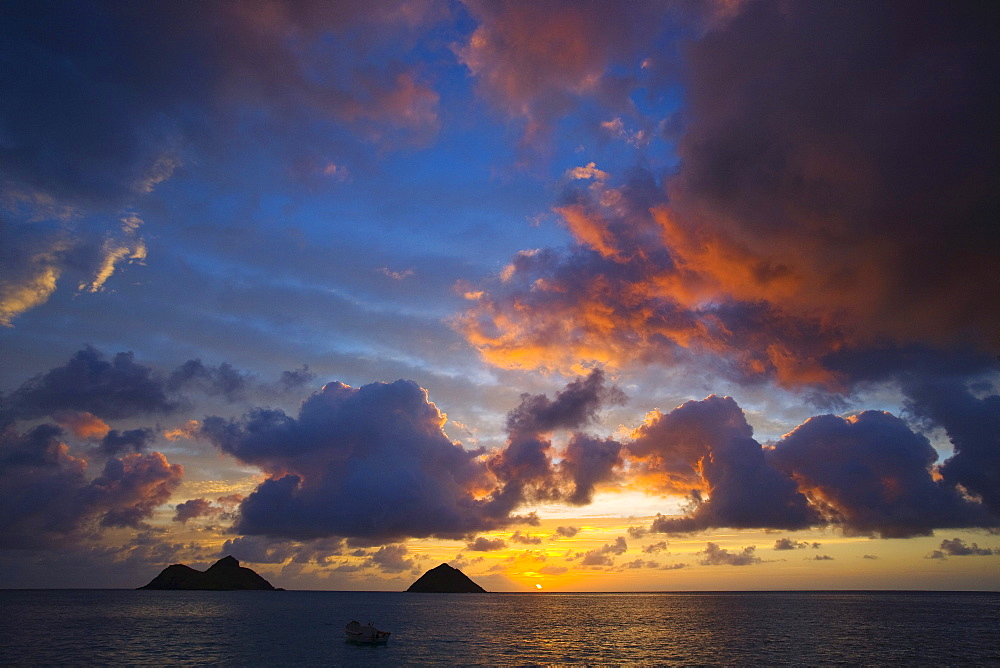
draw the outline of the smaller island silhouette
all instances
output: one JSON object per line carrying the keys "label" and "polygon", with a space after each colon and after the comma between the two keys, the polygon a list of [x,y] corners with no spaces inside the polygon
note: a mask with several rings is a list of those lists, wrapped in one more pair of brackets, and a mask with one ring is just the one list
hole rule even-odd
{"label": "smaller island silhouette", "polygon": [[220,591],[243,590],[282,590],[272,586],[269,582],[250,568],[241,567],[238,560],[231,556],[226,556],[215,563],[205,571],[199,571],[182,564],[174,564],[167,567],[149,583],[136,589],[149,590],[211,590]]}
{"label": "smaller island silhouette", "polygon": [[406,592],[431,593],[488,593],[484,589],[473,581],[461,571],[443,562],[441,565],[427,571],[408,588]]}

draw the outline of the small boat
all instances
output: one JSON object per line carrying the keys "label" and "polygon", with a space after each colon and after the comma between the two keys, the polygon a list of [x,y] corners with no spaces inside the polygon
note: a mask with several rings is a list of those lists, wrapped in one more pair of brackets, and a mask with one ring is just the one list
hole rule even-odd
{"label": "small boat", "polygon": [[378,630],[371,621],[365,627],[356,621],[352,621],[346,625],[345,630],[348,642],[359,644],[385,644],[391,634],[390,632]]}

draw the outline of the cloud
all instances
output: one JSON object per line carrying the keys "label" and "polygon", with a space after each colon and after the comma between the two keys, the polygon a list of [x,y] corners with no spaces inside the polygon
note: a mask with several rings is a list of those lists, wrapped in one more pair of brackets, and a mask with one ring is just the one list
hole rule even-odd
{"label": "cloud", "polygon": [[209,416],[202,422],[202,433],[222,450],[243,462],[261,467],[270,477],[243,501],[236,529],[245,534],[304,539],[328,536],[341,536],[374,541],[433,536],[453,538],[506,525],[516,520],[504,512],[499,512],[479,495],[491,486],[477,451],[468,451],[448,439],[442,429],[446,419],[416,383],[401,380],[393,383],[377,383],[355,388],[339,383],[330,383],[303,403],[297,419],[275,409],[255,408],[238,421]]}
{"label": "cloud", "polygon": [[375,566],[384,572],[389,573],[398,573],[416,568],[416,564],[413,560],[406,558],[409,553],[408,549],[405,545],[400,544],[396,545],[388,545],[380,547],[376,552],[372,554],[365,565]]}
{"label": "cloud", "polygon": [[139,415],[169,414],[179,407],[177,401],[169,397],[160,379],[152,369],[136,363],[133,353],[118,353],[109,360],[100,352],[89,346],[74,354],[66,364],[32,378],[5,398],[4,403],[5,412],[15,419],[32,419],[65,411],[87,412],[102,419],[124,418]]}
{"label": "cloud", "polygon": [[88,281],[81,282],[78,287],[79,291],[94,293],[104,290],[104,285],[114,272],[117,266],[122,263],[141,263],[146,259],[147,251],[145,241],[138,235],[138,231],[143,224],[142,220],[133,213],[121,218],[120,235],[116,238],[108,236],[101,247],[99,263],[94,272],[93,278]]}
{"label": "cloud", "polygon": [[596,419],[597,412],[602,405],[624,403],[625,394],[615,386],[606,387],[604,373],[595,368],[585,377],[572,381],[551,400],[545,395],[522,394],[520,405],[507,414],[508,441],[505,448],[492,453],[487,460],[487,466],[498,482],[499,488],[493,495],[493,502],[497,508],[507,512],[529,500],[562,500],[579,504],[589,503],[596,483],[612,479],[612,469],[620,464],[618,443],[574,434],[561,463],[555,468],[552,463],[551,442],[545,435],[557,429],[573,429],[584,426]]}
{"label": "cloud", "polygon": [[55,290],[62,272],[66,254],[72,245],[63,232],[42,229],[37,225],[14,226],[0,210],[0,260],[5,268],[0,280],[0,325],[10,327],[20,314],[45,302]]}
{"label": "cloud", "polygon": [[542,536],[537,535],[533,536],[529,534],[522,534],[520,530],[516,530],[511,536],[511,541],[516,543],[529,545],[534,544],[541,544],[543,540]]}
{"label": "cloud", "polygon": [[560,526],[556,528],[556,536],[570,538],[574,536],[579,532],[579,528],[572,526]]}
{"label": "cloud", "polygon": [[[127,5],[68,6],[61,3],[27,4],[8,14],[0,32],[8,57],[21,65],[3,80],[0,96],[17,102],[0,109],[7,147],[0,155],[1,245],[19,260],[7,263],[0,285],[0,324],[10,326],[19,315],[46,302],[64,280],[88,294],[108,289],[111,276],[127,263],[142,263],[147,253],[146,241],[138,232],[143,218],[136,212],[165,182],[194,173],[214,173],[231,150],[229,137],[264,132],[272,137],[297,139],[283,144],[276,170],[291,179],[294,163],[314,161],[329,167],[329,152],[352,153],[343,144],[384,149],[426,144],[440,130],[439,95],[406,56],[424,38],[416,29],[449,21],[449,7],[435,2],[271,2],[254,1],[194,8],[153,1],[141,10]],[[58,232],[40,236],[38,221],[58,224]],[[348,166],[338,164],[339,175],[351,174]]]}
{"label": "cloud", "polygon": [[668,548],[668,544],[667,541],[659,541],[659,542],[648,545],[642,547],[642,552],[649,554],[656,554],[662,552],[666,552]]}
{"label": "cloud", "polygon": [[633,538],[638,539],[642,538],[648,534],[648,528],[641,526],[630,526],[627,530],[628,535]]}
{"label": "cloud", "polygon": [[[879,337],[952,343],[956,334],[991,345],[987,333],[997,331],[997,315],[978,308],[977,286],[996,283],[986,249],[997,245],[997,228],[989,222],[997,208],[997,157],[981,152],[982,139],[995,133],[996,98],[992,96],[989,72],[1000,54],[979,10],[923,3],[852,6],[850,12],[829,4],[802,4],[787,8],[767,3],[745,3],[738,15],[690,46],[687,121],[679,148],[683,167],[669,187],[680,259],[691,268],[705,272],[723,292],[741,299],[780,299],[781,308],[820,318],[838,312],[835,327],[852,340],[872,340]],[[764,42],[781,48],[761,50]]]}
{"label": "cloud", "polygon": [[[172,371],[166,381],[166,387],[172,391],[177,391],[183,388],[188,389],[196,388],[209,395],[221,395],[231,402],[246,398],[247,392],[252,386],[252,376],[237,370],[227,363],[223,363],[216,367],[206,366],[198,358],[186,362]],[[286,377],[282,375],[282,382]]]}
{"label": "cloud", "polygon": [[976,542],[968,545],[960,538],[949,539],[943,540],[939,549],[949,556],[987,556],[1000,554],[1000,551],[990,548],[980,548]]}
{"label": "cloud", "polygon": [[184,523],[195,518],[208,515],[212,513],[214,509],[212,502],[204,498],[193,499],[177,504],[175,508],[175,514],[173,521]]}
{"label": "cloud", "polygon": [[789,538],[781,538],[776,540],[773,549],[778,551],[785,550],[794,550],[808,547],[810,543],[799,541],[795,541]]}
{"label": "cloud", "polygon": [[[988,9],[910,3],[844,8],[824,3],[780,7],[772,3],[743,3],[689,44],[683,75],[688,89],[679,144],[680,166],[657,187],[636,189],[633,174],[620,186],[612,175],[582,187],[574,181],[556,208],[576,242],[567,249],[537,249],[519,254],[497,282],[487,282],[456,326],[490,363],[507,368],[562,370],[592,361],[618,370],[650,364],[692,365],[744,383],[775,382],[788,389],[819,388],[826,392],[849,393],[857,380],[835,367],[839,354],[915,345],[946,351],[972,348],[995,355],[1000,319],[995,310],[980,308],[984,287],[998,288],[991,250],[997,246],[998,156],[982,152],[984,138],[994,136],[998,102],[992,94],[993,65],[1000,63],[1000,48],[986,29]],[[494,35],[484,20],[482,49],[489,52]]]}
{"label": "cloud", "polygon": [[155,432],[147,427],[121,431],[112,428],[101,440],[100,448],[103,453],[110,456],[116,456],[129,451],[138,452],[144,451],[155,438]]}
{"label": "cloud", "polygon": [[[110,429],[105,420],[168,415],[190,406],[192,392],[222,397],[231,402],[242,400],[255,393],[272,395],[276,392],[297,390],[300,382],[307,382],[307,369],[291,372],[297,380],[270,385],[258,383],[252,375],[239,371],[227,363],[216,366],[207,366],[197,359],[187,361],[165,376],[151,367],[136,362],[133,352],[119,352],[109,358],[98,349],[88,346],[74,354],[65,364],[33,377],[12,392],[0,398],[0,421],[7,423],[18,420],[31,420],[49,416],[81,438],[103,438],[102,447],[107,454],[117,454],[125,449],[142,450],[154,437],[149,428],[122,432]],[[171,437],[180,437],[185,431],[171,430]]]}
{"label": "cloud", "polygon": [[567,502],[574,505],[587,505],[592,502],[595,488],[598,484],[610,481],[615,478],[615,470],[621,468],[623,461],[621,454],[622,444],[612,439],[599,439],[580,434],[574,434],[567,446],[559,466],[560,472],[572,482],[572,490],[566,498]]}
{"label": "cloud", "polygon": [[584,553],[580,564],[583,566],[606,567],[610,567],[614,565],[614,556],[624,554],[628,548],[624,537],[618,536],[614,542]]}
{"label": "cloud", "polygon": [[992,394],[979,398],[973,395],[967,384],[953,378],[939,378],[932,380],[916,381],[907,387],[910,408],[915,414],[943,427],[955,448],[955,454],[940,466],[940,473],[945,481],[961,487],[980,498],[985,506],[995,515],[1000,516],[1000,447],[996,438],[1000,430],[1000,395]]}
{"label": "cloud", "polygon": [[828,522],[841,526],[845,533],[889,537],[905,537],[931,534],[935,528],[979,526],[993,526],[998,522],[979,504],[968,501],[952,487],[934,479],[931,471],[937,455],[925,437],[915,433],[899,418],[883,412],[867,411],[847,418],[830,415],[813,417],[788,434],[770,451],[768,459],[777,468],[793,478]]}
{"label": "cloud", "polygon": [[701,401],[689,401],[666,415],[655,413],[635,433],[635,439],[626,446],[636,461],[639,478],[650,481],[664,491],[688,493],[693,506],[691,511],[683,518],[657,517],[652,526],[652,531],[683,532],[715,527],[763,527],[791,529],[808,527],[819,519],[791,478],[769,466],[762,448],[752,437],[752,430],[734,399],[713,395]]}
{"label": "cloud", "polygon": [[5,548],[38,547],[68,545],[80,539],[84,532],[102,527],[141,527],[157,506],[167,501],[182,479],[184,471],[180,465],[171,465],[161,453],[133,453],[107,461],[102,472],[95,477],[87,478],[87,460],[73,456],[61,440],[62,430],[52,424],[42,424],[22,434],[7,426],[0,436],[0,543]]}
{"label": "cloud", "polygon": [[706,555],[698,562],[703,565],[723,565],[742,566],[760,563],[761,559],[754,554],[755,546],[749,546],[738,552],[730,552],[729,550],[722,548],[716,543],[708,542],[705,550],[700,553]]}
{"label": "cloud", "polygon": [[299,369],[283,371],[279,381],[280,387],[285,391],[291,391],[304,387],[316,379],[316,374],[310,371],[308,365],[304,365]]}
{"label": "cloud", "polygon": [[476,1],[467,5],[478,25],[466,43],[457,46],[455,53],[476,79],[478,92],[504,114],[524,123],[523,146],[537,149],[560,118],[577,109],[578,100],[584,96],[599,98],[613,109],[628,109],[627,91],[630,83],[609,73],[609,66],[617,62],[631,65],[637,47],[663,29],[673,7],[660,3],[631,3],[627,12],[599,2],[569,2],[533,3]]}
{"label": "cloud", "polygon": [[466,544],[467,549],[471,551],[493,551],[505,548],[507,545],[506,541],[501,538],[491,539],[482,536],[478,536],[473,542]]}
{"label": "cloud", "polygon": [[72,432],[77,438],[90,440],[95,439],[102,439],[108,435],[111,430],[107,423],[91,413],[84,411],[76,411],[68,410],[54,413],[52,417],[59,426]]}
{"label": "cloud", "polygon": [[[702,401],[690,401],[667,414],[652,412],[626,445],[632,484],[665,494],[685,494],[689,503],[684,516],[657,516],[650,527],[652,531],[681,533],[713,528],[803,529],[813,526],[838,526],[846,535],[874,535],[887,538],[929,535],[937,528],[995,527],[1000,521],[987,504],[966,497],[951,481],[934,471],[937,454],[925,437],[915,432],[900,418],[874,410],[847,417],[823,415],[810,418],[772,446],[763,447],[752,438],[752,430],[734,400],[712,396]],[[807,544],[778,538],[774,549],[790,549]]]}

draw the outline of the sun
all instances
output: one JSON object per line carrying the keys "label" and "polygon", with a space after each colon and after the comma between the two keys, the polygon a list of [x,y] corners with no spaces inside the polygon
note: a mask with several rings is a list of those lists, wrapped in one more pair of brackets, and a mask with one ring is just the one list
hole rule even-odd
{"label": "sun", "polygon": [[536,590],[537,589],[542,589],[542,585],[537,583],[535,585]]}

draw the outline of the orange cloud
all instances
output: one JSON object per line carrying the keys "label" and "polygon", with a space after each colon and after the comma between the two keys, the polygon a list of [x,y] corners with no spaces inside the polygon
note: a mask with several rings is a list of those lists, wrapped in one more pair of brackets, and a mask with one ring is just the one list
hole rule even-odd
{"label": "orange cloud", "polygon": [[53,416],[59,425],[69,430],[78,438],[92,440],[98,440],[104,438],[110,432],[110,427],[102,420],[89,412],[65,411]]}

